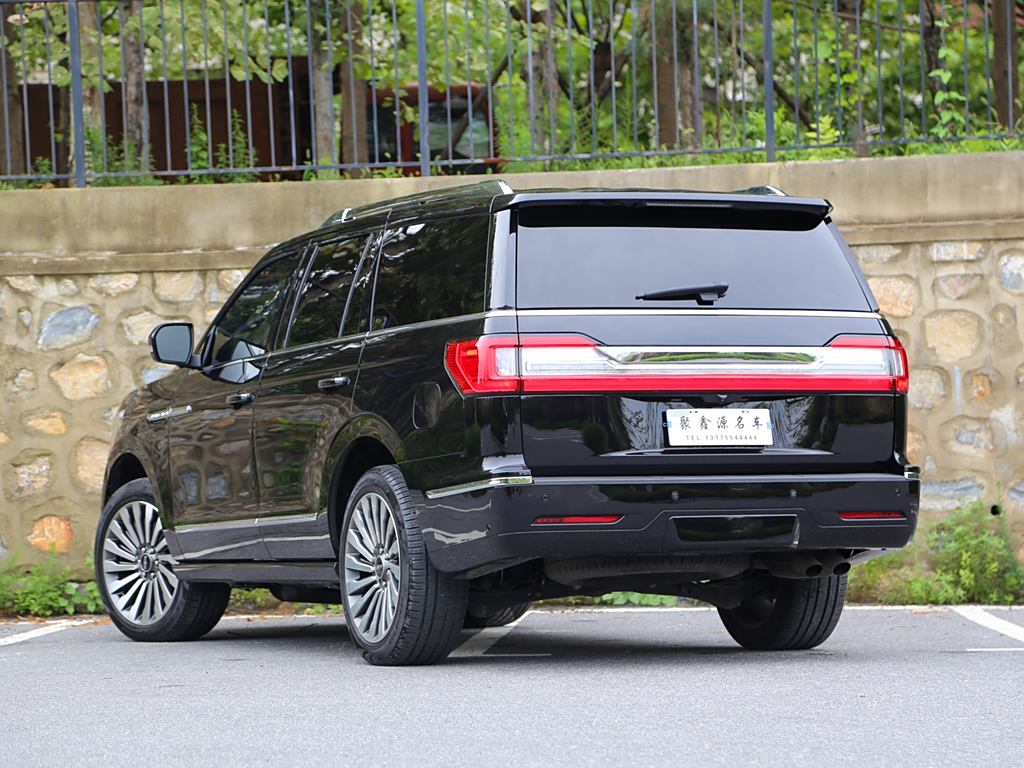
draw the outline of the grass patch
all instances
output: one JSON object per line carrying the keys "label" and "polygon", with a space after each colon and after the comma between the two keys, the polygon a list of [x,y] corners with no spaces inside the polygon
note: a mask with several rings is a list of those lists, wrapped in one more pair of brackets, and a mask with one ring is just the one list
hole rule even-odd
{"label": "grass patch", "polygon": [[[34,616],[45,617],[78,613],[93,614],[105,612],[96,582],[78,582],[74,580],[72,569],[53,555],[43,562],[24,568],[13,562],[0,566],[0,616]],[[86,566],[92,569],[91,557]]]}
{"label": "grass patch", "polygon": [[961,507],[946,518],[919,531],[912,545],[903,551],[856,566],[851,573],[848,595],[850,602],[871,602],[887,604],[931,604],[942,605],[966,603],[1009,604],[1024,602],[1024,567],[1016,558],[1007,525],[998,508],[978,502]]}

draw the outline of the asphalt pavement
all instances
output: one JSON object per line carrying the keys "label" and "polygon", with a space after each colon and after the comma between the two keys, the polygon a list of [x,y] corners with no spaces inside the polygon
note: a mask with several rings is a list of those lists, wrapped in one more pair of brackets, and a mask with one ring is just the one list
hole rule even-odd
{"label": "asphalt pavement", "polygon": [[848,607],[833,637],[813,652],[753,653],[737,648],[710,608],[533,610],[514,626],[467,633],[447,664],[421,668],[375,668],[363,663],[340,617],[227,617],[204,640],[178,644],[140,644],[127,641],[106,619],[39,623],[0,623],[0,765],[207,766],[261,765],[412,766],[656,766],[1024,766],[1024,607],[947,609]]}

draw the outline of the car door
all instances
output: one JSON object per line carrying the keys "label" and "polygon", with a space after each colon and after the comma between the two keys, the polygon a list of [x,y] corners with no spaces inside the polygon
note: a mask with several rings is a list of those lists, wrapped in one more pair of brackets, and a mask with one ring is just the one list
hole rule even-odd
{"label": "car door", "polygon": [[258,496],[252,444],[252,419],[259,379],[277,333],[283,306],[301,261],[302,247],[283,249],[251,273],[220,312],[199,345],[201,367],[188,371],[176,396],[175,415],[169,422],[169,457],[174,541],[180,557],[186,560],[232,560],[269,558],[258,529]]}
{"label": "car door", "polygon": [[298,290],[281,348],[267,357],[254,416],[254,442],[260,497],[260,526],[269,554],[277,560],[318,560],[335,558],[321,486],[329,480],[326,460],[336,435],[355,413],[353,398],[363,340],[367,329],[373,253],[379,239],[375,233],[365,231],[317,242]]}

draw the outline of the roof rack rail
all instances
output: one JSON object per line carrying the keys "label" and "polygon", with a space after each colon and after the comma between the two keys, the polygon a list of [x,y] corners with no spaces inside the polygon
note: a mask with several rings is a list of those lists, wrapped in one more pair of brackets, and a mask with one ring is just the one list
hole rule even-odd
{"label": "roof rack rail", "polygon": [[354,219],[363,218],[398,208],[405,208],[437,201],[479,198],[483,202],[499,195],[513,194],[513,189],[502,179],[492,179],[471,184],[459,185],[453,187],[422,192],[381,202],[370,203],[362,206],[346,208],[329,216],[321,226],[325,227],[343,223]]}
{"label": "roof rack rail", "polygon": [[732,194],[762,195],[779,196],[788,196],[786,193],[777,187],[770,185],[760,185],[738,190],[735,190]]}

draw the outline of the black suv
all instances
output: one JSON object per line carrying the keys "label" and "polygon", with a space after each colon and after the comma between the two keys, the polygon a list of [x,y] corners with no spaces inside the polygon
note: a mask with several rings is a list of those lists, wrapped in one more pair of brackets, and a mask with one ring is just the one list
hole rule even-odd
{"label": "black suv", "polygon": [[196,344],[190,324],[162,324],[150,337],[154,357],[181,370],[127,396],[107,472],[95,559],[99,583],[115,624],[133,640],[176,640],[200,637],[220,619],[232,585],[266,586],[281,599],[343,603],[351,637],[372,664],[434,663],[451,652],[464,626],[494,626],[515,621],[533,600],[625,590],[693,597],[717,606],[727,631],[744,647],[760,649],[811,648],[827,639],[841,615],[850,565],[907,544],[918,521],[919,479],[905,455],[907,359],[830,216],[830,203],[760,188],[729,194],[631,190],[513,190],[499,180],[340,212],[314,231],[272,249],[247,276]]}

